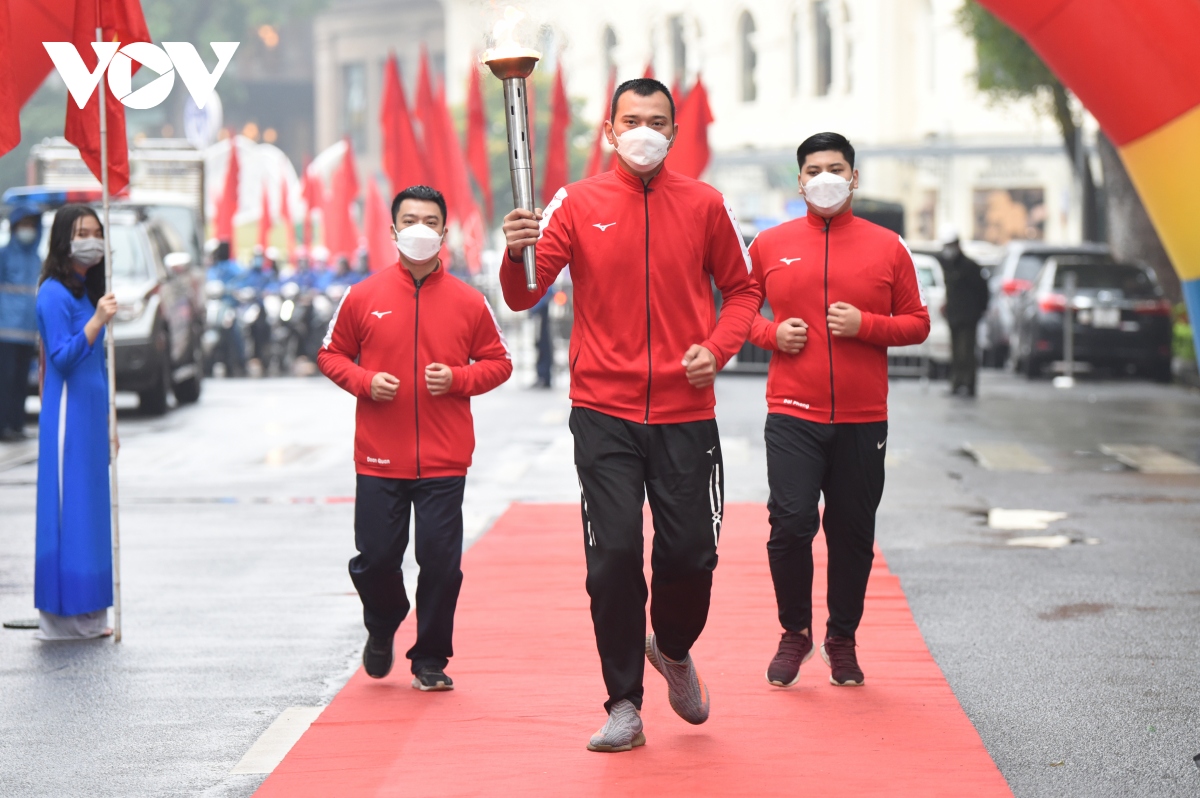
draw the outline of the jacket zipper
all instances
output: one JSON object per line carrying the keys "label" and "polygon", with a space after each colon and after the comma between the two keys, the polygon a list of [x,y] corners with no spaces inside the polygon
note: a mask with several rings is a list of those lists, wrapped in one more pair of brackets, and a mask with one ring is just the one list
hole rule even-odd
{"label": "jacket zipper", "polygon": [[643,183],[643,189],[645,216],[645,264],[647,349],[648,372],[646,404],[644,422],[648,425],[651,404],[652,370],[651,330],[650,279],[650,222],[648,200],[649,186]]}
{"label": "jacket zipper", "polygon": [[830,332],[828,319],[829,297],[829,232],[831,220],[826,218],[824,231],[825,239],[824,284],[824,299],[827,316],[826,321],[826,334],[829,363],[831,408],[830,413],[830,424],[834,423],[836,405],[833,358],[832,337]]}
{"label": "jacket zipper", "polygon": [[414,296],[415,301],[414,324],[414,353],[413,357],[414,363],[413,369],[414,379],[414,412],[416,439],[416,473],[417,479],[421,479],[420,452],[420,437],[419,400],[420,396],[418,367],[419,353],[419,300],[422,281],[414,281],[416,285]]}

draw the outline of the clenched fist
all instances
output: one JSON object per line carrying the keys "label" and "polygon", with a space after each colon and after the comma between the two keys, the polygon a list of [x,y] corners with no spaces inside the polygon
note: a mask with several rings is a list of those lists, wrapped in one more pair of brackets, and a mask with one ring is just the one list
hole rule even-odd
{"label": "clenched fist", "polygon": [[449,392],[453,382],[453,374],[449,366],[437,363],[427,365],[425,372],[425,378],[428,390],[434,396],[440,396]]}
{"label": "clenched fist", "polygon": [[717,371],[717,363],[716,358],[711,351],[701,345],[693,345],[688,349],[681,364],[685,367],[687,378],[692,387],[699,389],[710,387],[714,382]]}
{"label": "clenched fist", "polygon": [[807,342],[807,333],[808,325],[800,318],[789,318],[779,324],[776,335],[778,350],[788,354],[798,354],[805,346]]}
{"label": "clenched fist", "polygon": [[849,338],[856,337],[861,327],[862,317],[861,311],[846,302],[838,302],[829,307],[827,321],[830,332],[834,337],[845,337]]}
{"label": "clenched fist", "polygon": [[542,218],[542,210],[539,208],[532,212],[522,209],[515,209],[505,216],[502,228],[505,235],[508,250],[513,258],[518,258],[525,248],[536,243],[539,236],[539,223]]}
{"label": "clenched fist", "polygon": [[400,383],[398,379],[394,376],[385,372],[379,372],[372,377],[371,386],[371,397],[374,401],[381,402],[389,402],[394,400]]}

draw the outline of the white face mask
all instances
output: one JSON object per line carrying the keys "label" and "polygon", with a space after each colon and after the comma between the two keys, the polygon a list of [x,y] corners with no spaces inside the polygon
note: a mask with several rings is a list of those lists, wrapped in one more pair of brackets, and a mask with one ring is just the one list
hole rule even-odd
{"label": "white face mask", "polygon": [[100,262],[104,256],[104,240],[97,238],[83,238],[71,240],[71,257],[77,262],[85,266],[91,267]]}
{"label": "white face mask", "polygon": [[35,242],[38,234],[38,230],[28,227],[20,227],[15,231],[14,238],[20,243],[27,246]]}
{"label": "white face mask", "polygon": [[616,138],[616,150],[631,170],[641,173],[653,171],[665,160],[672,141],[651,127],[640,126],[628,130]]}
{"label": "white face mask", "polygon": [[806,200],[817,212],[831,212],[839,209],[850,196],[852,191],[850,182],[839,176],[830,172],[822,172],[809,180],[803,187]]}
{"label": "white face mask", "polygon": [[424,224],[414,224],[397,231],[396,245],[398,250],[407,260],[417,265],[423,265],[437,256],[441,249],[443,236]]}

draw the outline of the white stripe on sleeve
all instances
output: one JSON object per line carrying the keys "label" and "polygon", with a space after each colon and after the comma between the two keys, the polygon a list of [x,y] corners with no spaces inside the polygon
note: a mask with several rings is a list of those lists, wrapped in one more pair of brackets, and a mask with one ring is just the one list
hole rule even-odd
{"label": "white stripe on sleeve", "polygon": [[734,233],[740,247],[748,273],[752,273],[752,261],[733,210],[727,201],[723,199],[724,207],[733,228]]}
{"label": "white stripe on sleeve", "polygon": [[549,224],[553,215],[567,197],[567,192],[566,187],[562,187],[557,191],[549,205],[544,209],[542,219],[539,225],[539,240],[542,235]]}
{"label": "white stripe on sleeve", "polygon": [[339,317],[340,312],[344,303],[351,292],[352,286],[348,286],[339,303],[331,319],[325,336],[322,343],[323,348],[328,349],[332,341],[335,326]]}
{"label": "white stripe on sleeve", "polygon": [[492,307],[485,297],[483,297],[484,304],[491,316],[494,325],[502,345],[505,351],[505,356],[507,360],[512,360],[510,348]]}

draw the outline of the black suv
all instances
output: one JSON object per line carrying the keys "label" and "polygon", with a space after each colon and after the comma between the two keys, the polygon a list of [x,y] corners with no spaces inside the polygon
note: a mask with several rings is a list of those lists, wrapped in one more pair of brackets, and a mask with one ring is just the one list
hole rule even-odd
{"label": "black suv", "polygon": [[[1048,258],[1030,289],[1019,296],[1014,315],[1014,357],[1017,368],[1032,379],[1063,356],[1065,323],[1068,309],[1072,310],[1074,359],[1087,365],[1139,373],[1160,382],[1170,382],[1172,327],[1170,303],[1166,300],[1152,270],[1138,265],[1116,262],[1103,255],[1062,255]],[[1067,274],[1075,274],[1075,292],[1069,295]]]}

